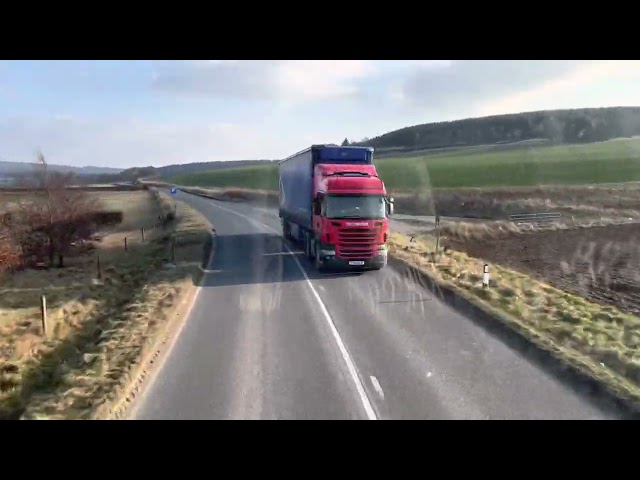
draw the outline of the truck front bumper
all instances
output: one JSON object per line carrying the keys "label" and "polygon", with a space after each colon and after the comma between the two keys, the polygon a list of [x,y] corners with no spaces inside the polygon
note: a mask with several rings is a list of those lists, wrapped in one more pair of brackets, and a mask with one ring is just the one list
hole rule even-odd
{"label": "truck front bumper", "polygon": [[324,252],[320,252],[320,257],[323,262],[325,267],[339,269],[351,269],[349,270],[358,269],[380,269],[387,265],[387,255],[385,251],[365,260],[353,260],[341,258],[333,254],[327,254]]}

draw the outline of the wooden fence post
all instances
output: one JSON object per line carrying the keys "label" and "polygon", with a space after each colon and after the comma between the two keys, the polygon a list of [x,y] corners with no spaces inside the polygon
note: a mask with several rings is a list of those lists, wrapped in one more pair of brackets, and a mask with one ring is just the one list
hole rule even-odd
{"label": "wooden fence post", "polygon": [[128,251],[127,241],[127,237],[124,237],[124,247],[125,251]]}
{"label": "wooden fence post", "polygon": [[42,331],[44,336],[46,337],[47,335],[47,316],[46,299],[45,295],[41,295],[41,317]]}
{"label": "wooden fence post", "polygon": [[141,228],[141,232],[142,242],[144,242],[145,241],[144,228]]}
{"label": "wooden fence post", "polygon": [[97,259],[97,278],[100,279],[102,278],[101,265],[100,258],[100,254],[98,254]]}

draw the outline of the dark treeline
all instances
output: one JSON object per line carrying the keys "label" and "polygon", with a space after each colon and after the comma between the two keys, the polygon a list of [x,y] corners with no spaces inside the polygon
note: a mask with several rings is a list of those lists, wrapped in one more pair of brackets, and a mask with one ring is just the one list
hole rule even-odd
{"label": "dark treeline", "polygon": [[542,139],[554,144],[570,144],[595,142],[621,137],[628,137],[640,134],[640,107],[613,107],[608,108],[543,111],[475,118],[446,122],[433,123],[407,127],[369,139],[364,142],[352,143],[352,145],[366,144],[378,149],[389,149],[410,150],[505,143]]}

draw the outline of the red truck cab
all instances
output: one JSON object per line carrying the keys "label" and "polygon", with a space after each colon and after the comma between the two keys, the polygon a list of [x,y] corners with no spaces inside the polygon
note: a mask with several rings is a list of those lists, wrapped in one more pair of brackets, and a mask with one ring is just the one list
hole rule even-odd
{"label": "red truck cab", "polygon": [[326,145],[314,145],[279,162],[279,215],[282,220],[283,236],[303,244],[306,256],[313,261],[318,269],[333,266],[379,269],[387,264],[387,244],[389,236],[388,216],[393,213],[393,200],[388,198],[384,183],[378,176],[373,163],[373,148],[365,147]]}
{"label": "red truck cab", "polygon": [[388,216],[392,211],[392,205],[389,201],[383,181],[379,178],[373,165],[318,164],[315,168],[314,177],[313,226],[314,242],[310,245],[311,251],[307,253],[315,262],[316,267],[321,269],[327,264],[338,264],[379,269],[387,264],[387,244],[389,233]]}

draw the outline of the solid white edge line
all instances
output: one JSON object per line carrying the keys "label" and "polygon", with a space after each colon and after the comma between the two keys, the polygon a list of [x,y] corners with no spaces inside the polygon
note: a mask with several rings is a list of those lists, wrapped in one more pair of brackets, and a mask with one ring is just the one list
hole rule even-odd
{"label": "solid white edge line", "polygon": [[[361,401],[369,420],[377,420],[377,417],[357,372],[355,365],[350,356],[324,303],[309,278],[298,258],[293,253],[287,244],[283,242],[284,247],[292,254],[292,257],[305,278],[306,282],[319,305],[332,333],[358,392]],[[243,214],[222,206],[212,203],[216,207],[228,211],[244,218],[250,221],[259,223],[274,233],[279,234],[276,230],[260,221]]]}

